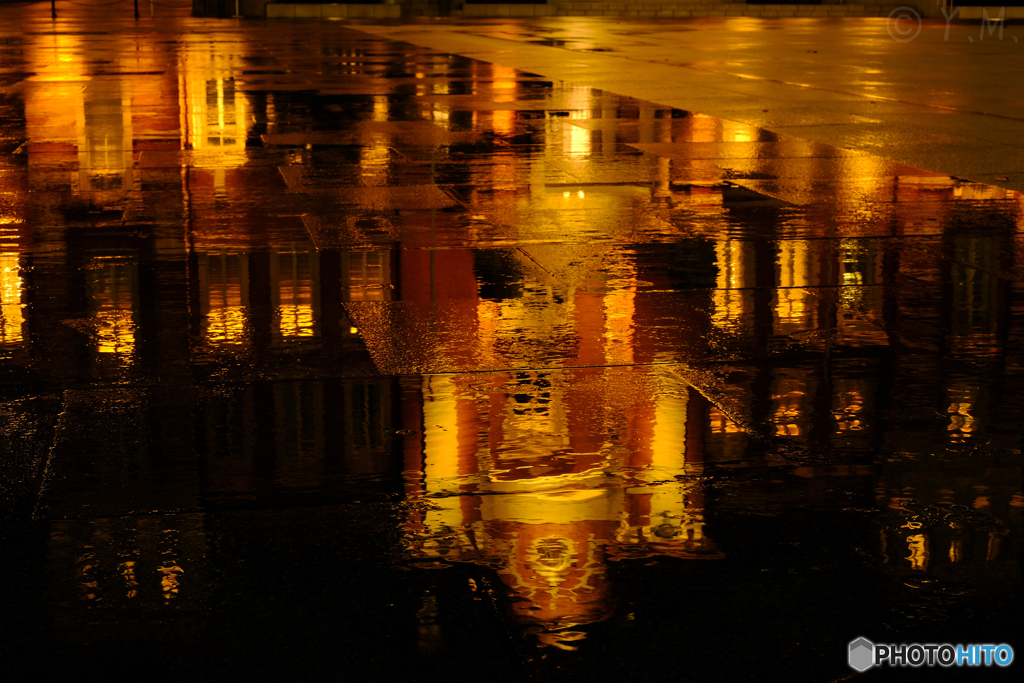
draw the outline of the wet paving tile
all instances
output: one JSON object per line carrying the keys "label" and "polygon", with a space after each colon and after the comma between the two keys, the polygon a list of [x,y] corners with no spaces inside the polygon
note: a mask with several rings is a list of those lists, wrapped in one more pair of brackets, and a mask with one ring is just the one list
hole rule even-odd
{"label": "wet paving tile", "polygon": [[[367,680],[578,680],[665,673],[652,654],[685,650],[694,677],[742,680],[766,662],[793,669],[795,680],[837,679],[850,673],[837,647],[860,634],[901,640],[987,638],[1019,601],[1024,383],[1021,194],[799,137],[800,128],[769,130],[374,35],[342,23],[214,22],[167,12],[165,22],[98,19],[63,7],[55,31],[46,7],[10,8],[22,31],[0,28],[0,522],[14,643],[29,668],[55,638],[65,645],[51,669],[71,673],[87,655],[121,673],[154,658],[193,680],[262,676],[327,678],[344,669],[376,672]],[[540,43],[600,53],[584,22]],[[841,134],[878,136],[877,124],[862,121]],[[524,27],[504,21],[495,35],[518,36]]]}
{"label": "wet paving tile", "polygon": [[[174,388],[167,391],[116,389],[78,390],[66,392],[53,446],[46,463],[37,514],[56,517],[104,517],[127,514],[195,509],[197,503],[194,476],[194,457],[189,445],[190,403],[187,390]],[[95,419],[97,409],[105,415],[103,422]]]}

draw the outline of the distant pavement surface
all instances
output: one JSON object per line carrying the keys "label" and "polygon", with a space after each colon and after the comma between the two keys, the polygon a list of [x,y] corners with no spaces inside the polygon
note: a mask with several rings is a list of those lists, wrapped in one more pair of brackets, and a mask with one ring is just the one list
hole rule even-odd
{"label": "distant pavement surface", "polygon": [[683,109],[732,120],[845,149],[857,150],[934,171],[1024,191],[1024,95],[1013,85],[1021,82],[1024,26],[986,27],[979,23],[923,21],[919,35],[887,25],[887,19],[783,19],[721,18],[672,22],[575,17],[521,20],[365,25],[359,28],[379,35]]}

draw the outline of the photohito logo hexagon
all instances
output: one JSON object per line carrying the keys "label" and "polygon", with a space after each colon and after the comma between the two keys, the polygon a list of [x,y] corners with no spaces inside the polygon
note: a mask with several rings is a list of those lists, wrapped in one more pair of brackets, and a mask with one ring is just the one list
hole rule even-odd
{"label": "photohito logo hexagon", "polygon": [[848,650],[848,662],[851,668],[859,672],[867,671],[874,664],[874,644],[862,636],[849,643]]}

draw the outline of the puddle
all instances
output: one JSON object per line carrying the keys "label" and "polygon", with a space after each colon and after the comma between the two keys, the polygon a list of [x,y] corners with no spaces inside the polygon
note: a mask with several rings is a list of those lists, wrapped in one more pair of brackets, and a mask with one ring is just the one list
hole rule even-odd
{"label": "puddle", "polygon": [[[17,601],[18,633],[57,633],[74,653],[154,652],[152,642],[192,653],[219,678],[307,662],[315,675],[362,656],[401,681],[427,669],[477,675],[495,657],[509,664],[510,679],[601,678],[612,659],[651,674],[680,651],[699,677],[741,678],[768,660],[814,681],[848,674],[836,645],[860,635],[899,643],[925,633],[956,642],[1019,597],[1022,387],[1020,194],[738,123],[374,36],[337,23],[209,23],[180,14],[150,25],[119,18],[102,34],[92,18],[51,25],[46,6],[21,9],[26,22],[0,54],[9,63],[0,108],[0,375],[3,379],[0,451],[10,446],[0,498],[16,512],[27,550],[7,553],[12,572],[31,587]],[[583,37],[535,42],[589,52],[606,50]],[[177,625],[162,636],[125,633],[142,622]]]}

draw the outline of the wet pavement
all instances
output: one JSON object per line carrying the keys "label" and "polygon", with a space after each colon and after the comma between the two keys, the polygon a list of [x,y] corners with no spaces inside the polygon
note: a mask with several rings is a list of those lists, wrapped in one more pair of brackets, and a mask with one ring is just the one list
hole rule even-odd
{"label": "wet pavement", "polygon": [[[5,665],[21,678],[42,673],[154,679],[593,680],[655,675],[697,680],[749,680],[774,670],[807,682],[848,678],[848,641],[1019,643],[1024,381],[1022,194],[807,137],[377,35],[383,27],[200,20],[166,12],[154,21],[65,9],[55,24],[44,7],[0,9],[0,448]],[[944,673],[896,670],[892,679]]]}

